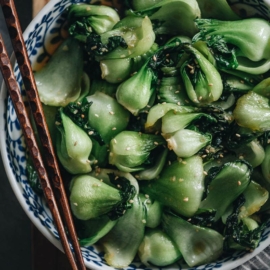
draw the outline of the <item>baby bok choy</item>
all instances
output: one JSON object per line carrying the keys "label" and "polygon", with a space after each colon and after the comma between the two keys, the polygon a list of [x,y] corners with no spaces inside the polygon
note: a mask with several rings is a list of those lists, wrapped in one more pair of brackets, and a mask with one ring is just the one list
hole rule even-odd
{"label": "baby bok choy", "polygon": [[210,134],[204,134],[200,132],[194,130],[186,129],[182,129],[177,131],[167,138],[168,147],[169,149],[174,151],[177,156],[183,158],[187,158],[192,156],[196,154],[201,149],[210,143],[212,138]]}
{"label": "baby bok choy", "polygon": [[269,39],[270,29],[269,22],[260,18],[251,18],[247,19],[232,21],[223,21],[212,19],[196,19],[196,23],[200,31],[193,37],[193,41],[203,40],[206,41],[214,56],[219,67],[225,69],[236,69],[253,74],[260,74],[264,73],[269,69],[270,65],[269,59],[270,55]]}
{"label": "baby bok choy", "polygon": [[223,85],[220,73],[218,71],[214,65],[201,53],[194,47],[190,45],[185,45],[185,50],[190,56],[181,66],[180,70],[183,81],[186,88],[187,94],[190,100],[196,104],[201,105],[208,104],[218,100],[222,94],[223,90]]}
{"label": "baby bok choy", "polygon": [[179,260],[182,256],[178,248],[171,239],[164,231],[159,228],[155,229],[147,229],[145,233],[144,238],[140,246],[138,251],[138,255],[140,259],[144,265],[150,265],[152,264],[156,266],[166,266],[171,264]]}
{"label": "baby bok choy", "polygon": [[145,163],[149,158],[152,150],[156,148],[165,144],[164,139],[159,135],[145,134],[137,132],[131,131],[123,131],[120,133],[111,140],[110,145],[109,163],[116,166],[120,170],[126,172],[133,172],[142,170],[146,167],[147,163]]}
{"label": "baby bok choy", "polygon": [[149,16],[155,27],[155,33],[165,35],[183,35],[191,37],[198,31],[194,22],[195,19],[201,16],[201,13],[198,4],[196,0],[163,0],[159,1],[155,1],[152,5],[145,9],[137,9],[143,5],[136,5],[135,1],[133,1],[133,5],[135,4],[136,9],[135,14],[141,14]]}
{"label": "baby bok choy", "polygon": [[194,225],[175,215],[168,213],[164,213],[163,218],[162,224],[165,231],[174,242],[177,248],[178,248],[189,267],[209,263],[215,260],[222,254],[223,250],[223,236],[216,231],[211,229]]}
{"label": "baby bok choy", "polygon": [[79,240],[79,244],[86,247],[90,246],[94,244],[109,232],[117,222],[117,220],[111,220],[108,215],[104,214],[95,218],[93,218],[86,220],[76,220],[76,229],[78,233]]}
{"label": "baby bok choy", "polygon": [[113,174],[110,175],[111,183],[114,185],[109,185],[90,175],[82,174],[83,175],[78,175],[73,178],[70,184],[70,202],[72,211],[76,218],[83,220],[87,220],[99,217],[103,215],[108,215],[111,220],[115,220],[124,215],[125,211],[131,208],[133,202],[132,200],[136,194],[136,190],[134,186],[130,184],[130,181],[123,177],[117,177],[115,180],[115,175]]}
{"label": "baby bok choy", "polygon": [[95,5],[85,4],[72,4],[68,9],[69,33],[77,39],[80,40],[82,37],[83,41],[90,33],[94,32],[100,35],[101,34],[111,30],[114,26],[120,19],[118,14],[113,8],[106,6]]}
{"label": "baby bok choy", "polygon": [[[150,109],[148,115],[147,113],[147,118],[145,124],[145,129],[146,131],[151,133],[151,132],[159,130],[161,123],[162,118],[169,112],[171,112],[177,114],[184,114],[193,113],[198,112],[198,108],[190,106],[180,106],[176,104],[172,103],[158,103],[151,107]],[[196,117],[192,118],[193,119]]]}
{"label": "baby bok choy", "polygon": [[145,209],[141,201],[139,196],[135,196],[132,201],[132,208],[127,211],[123,216],[119,218],[116,224],[100,241],[100,243],[103,248],[105,252],[104,258],[109,265],[116,268],[123,268],[128,266],[134,259],[137,253],[139,247],[142,241],[144,236],[145,226]]}
{"label": "baby bok choy", "polygon": [[104,142],[108,144],[112,138],[122,131],[127,127],[129,121],[129,117],[130,113],[113,98],[110,96],[101,92],[97,91],[92,95],[86,97],[87,101],[92,104],[89,109],[88,116],[88,121],[89,125],[97,131],[100,135]]}
{"label": "baby bok choy", "polygon": [[116,95],[117,101],[133,114],[138,115],[140,111],[146,107],[152,95],[154,90],[151,86],[154,75],[152,70],[145,64],[137,73],[119,85],[117,89]]}
{"label": "baby bok choy", "polygon": [[269,130],[270,124],[270,110],[269,99],[254,92],[251,91],[246,94],[240,97],[237,101],[236,107],[233,112],[233,115],[237,124],[242,127],[248,128],[253,131],[259,131],[263,132]]}
{"label": "baby bok choy", "polygon": [[184,216],[189,217],[195,214],[199,207],[201,202],[204,190],[204,179],[205,177],[203,167],[202,159],[198,156],[192,156],[192,157],[174,162],[170,165],[165,167],[160,175],[158,179],[146,182],[142,187],[143,192],[149,195],[164,205],[169,207],[175,211],[175,212]]}
{"label": "baby bok choy", "polygon": [[57,49],[48,62],[42,69],[34,73],[39,95],[41,102],[46,105],[55,106],[66,106],[68,103],[76,101],[80,96],[82,87],[83,67],[83,51],[79,44],[75,39],[71,38],[67,38]]}
{"label": "baby bok choy", "polygon": [[[263,219],[258,219],[255,215],[253,219],[252,215],[247,217],[239,215],[240,211],[252,202],[252,198],[246,205],[246,198],[243,194],[238,197],[238,199],[233,202],[232,207],[232,213],[227,217],[225,226],[223,234],[224,234],[224,250],[227,251],[238,249],[239,250],[248,250],[252,251],[257,247],[261,238],[262,233],[265,228],[266,224]],[[255,190],[257,187],[252,184],[251,188],[247,193],[254,192],[258,194]],[[253,203],[256,208],[256,194]],[[260,198],[257,202],[261,201]]]}
{"label": "baby bok choy", "polygon": [[209,185],[207,189],[207,196],[200,204],[200,209],[211,209],[216,211],[215,220],[216,221],[224,214],[226,210],[238,197],[240,195],[244,192],[250,183],[250,175],[252,171],[252,167],[244,161],[239,160],[234,162],[229,162],[225,164],[220,168],[212,169],[212,172],[208,172],[209,176],[212,180]]}
{"label": "baby bok choy", "polygon": [[72,174],[86,173],[91,171],[92,169],[89,159],[91,153],[92,147],[92,142],[88,135],[65,114],[60,108],[58,121],[56,122],[56,126],[59,132],[57,132],[56,137],[56,149],[57,155],[61,163],[66,170]]}
{"label": "baby bok choy", "polygon": [[141,55],[145,53],[150,49],[153,44],[155,39],[155,35],[153,31],[152,24],[150,20],[147,16],[143,17],[127,16],[122,19],[114,26],[112,30],[106,32],[100,35],[94,34],[88,35],[85,43],[87,50],[90,54],[96,55],[98,60],[105,59],[115,59],[132,58]]}

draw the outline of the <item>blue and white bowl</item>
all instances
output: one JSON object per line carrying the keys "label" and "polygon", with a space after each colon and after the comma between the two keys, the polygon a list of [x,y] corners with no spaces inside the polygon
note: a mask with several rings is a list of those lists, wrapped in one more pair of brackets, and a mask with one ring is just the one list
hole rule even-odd
{"label": "blue and white bowl", "polygon": [[[57,231],[53,223],[52,216],[43,198],[36,194],[29,185],[26,174],[26,150],[21,130],[14,108],[10,99],[7,94],[7,90],[3,84],[1,91],[0,100],[0,130],[1,154],[9,181],[18,200],[26,213],[35,226],[40,230],[42,234],[58,248],[62,251],[62,248]],[[90,2],[85,0],[51,0],[32,22],[25,31],[24,36],[30,59],[35,69],[43,65],[44,63],[63,39],[65,34],[62,30],[65,20],[63,13],[68,6],[73,3]],[[188,268],[178,263],[172,266],[165,268],[152,268],[144,266],[140,262],[135,261],[125,269],[132,270],[142,269],[153,270],[161,269],[180,270],[184,269],[195,270],[208,270],[213,269],[228,270],[238,266],[247,261],[260,252],[270,244],[270,220],[268,226],[263,235],[262,240],[258,248],[253,253],[247,253],[242,251],[234,253],[232,256],[223,258],[213,263],[192,268]],[[114,269],[106,264],[103,254],[96,246],[82,249],[83,256],[87,267],[96,270],[110,270]],[[236,10],[236,2],[241,2],[241,7],[245,6],[252,2],[252,7],[268,16],[268,8],[266,12],[266,5],[268,6],[270,1],[265,1],[265,7],[262,1],[230,1]],[[17,66],[15,66],[15,74],[20,85],[22,85],[20,74]]]}
{"label": "blue and white bowl", "polygon": [[260,17],[264,18],[268,20],[270,19],[270,1],[268,0],[227,0],[227,1],[231,7],[239,16],[243,18],[252,17]]}

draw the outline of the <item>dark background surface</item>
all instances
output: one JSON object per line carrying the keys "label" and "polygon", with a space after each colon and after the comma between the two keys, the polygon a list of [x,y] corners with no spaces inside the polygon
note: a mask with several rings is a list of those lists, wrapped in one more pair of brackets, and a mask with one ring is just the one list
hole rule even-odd
{"label": "dark background surface", "polygon": [[[2,162],[2,158],[0,158],[0,230],[0,270],[32,270],[31,261],[31,222],[19,204],[12,190],[7,178]],[[31,20],[32,16],[32,0],[14,0],[16,5],[19,18],[23,30],[25,29]],[[4,39],[9,53],[11,52],[11,48],[3,18],[2,10],[0,8],[0,32]],[[2,77],[0,73],[0,86],[2,83]]]}

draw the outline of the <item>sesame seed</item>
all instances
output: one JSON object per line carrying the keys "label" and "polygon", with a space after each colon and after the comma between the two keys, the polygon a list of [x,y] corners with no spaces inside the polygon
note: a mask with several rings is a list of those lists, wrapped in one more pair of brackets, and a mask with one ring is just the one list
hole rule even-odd
{"label": "sesame seed", "polygon": [[187,198],[186,196],[183,200],[183,201],[188,202],[189,200],[188,196]]}
{"label": "sesame seed", "polygon": [[145,225],[146,221],[145,218],[144,220],[143,218],[142,223],[144,223]]}
{"label": "sesame seed", "polygon": [[76,206],[78,206],[78,204],[76,202],[72,203]]}
{"label": "sesame seed", "polygon": [[116,130],[118,128],[114,127],[113,126],[112,130]]}
{"label": "sesame seed", "polygon": [[241,135],[236,133],[235,136],[240,137],[241,137]]}
{"label": "sesame seed", "polygon": [[112,111],[108,112],[112,115],[116,114]]}
{"label": "sesame seed", "polygon": [[239,181],[237,183],[239,187],[242,183],[240,182],[242,181]]}
{"label": "sesame seed", "polygon": [[78,142],[76,140],[74,143],[74,146],[76,146]]}
{"label": "sesame seed", "polygon": [[127,147],[126,150],[128,151],[132,148],[129,147]]}
{"label": "sesame seed", "polygon": [[95,133],[93,131],[89,131],[88,133],[89,135],[93,135]]}
{"label": "sesame seed", "polygon": [[68,51],[69,49],[67,45],[63,46],[63,51]]}
{"label": "sesame seed", "polygon": [[145,198],[147,198],[148,200],[149,196],[148,194],[147,194],[145,194]]}
{"label": "sesame seed", "polygon": [[99,115],[97,114],[93,114],[97,117],[99,117]]}
{"label": "sesame seed", "polygon": [[158,142],[154,142],[155,145],[159,145],[159,143]]}
{"label": "sesame seed", "polygon": [[205,170],[203,173],[204,175],[208,175],[208,174]]}
{"label": "sesame seed", "polygon": [[91,50],[93,50],[97,49],[97,46],[93,46],[92,48],[91,46]]}

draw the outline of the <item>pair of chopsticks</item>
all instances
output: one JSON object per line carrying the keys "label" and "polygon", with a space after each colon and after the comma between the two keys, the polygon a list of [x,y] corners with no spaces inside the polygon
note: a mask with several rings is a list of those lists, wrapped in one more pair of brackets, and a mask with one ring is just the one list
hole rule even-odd
{"label": "pair of chopsticks", "polygon": [[[21,95],[19,86],[14,75],[12,66],[5,47],[3,39],[0,34],[0,67],[3,77],[16,111],[30,155],[33,160],[34,166],[38,174],[44,194],[59,234],[63,248],[73,270],[79,270],[86,269],[83,260],[72,217],[56,157],[44,115],[41,103],[39,99],[37,88],[31,67],[24,41],[15,5],[13,0],[0,0],[0,2],[8,29],[14,52],[18,64],[25,88],[33,117],[36,125],[41,142],[46,162],[46,168],[37,144],[28,114],[25,107],[23,99]],[[68,236],[72,244],[74,252],[73,254],[69,241]],[[67,237],[66,228],[68,232]]]}

